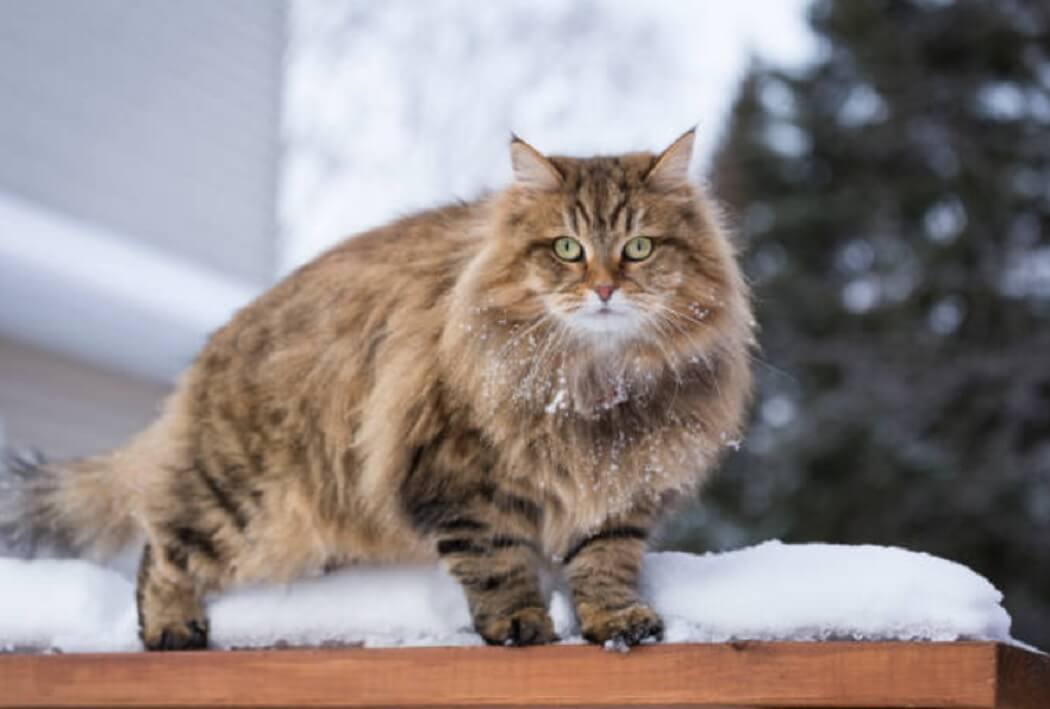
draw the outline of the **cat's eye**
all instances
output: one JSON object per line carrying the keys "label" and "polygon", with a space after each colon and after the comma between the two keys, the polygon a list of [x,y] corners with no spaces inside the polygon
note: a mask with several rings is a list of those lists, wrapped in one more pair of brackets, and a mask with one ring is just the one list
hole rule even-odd
{"label": "cat's eye", "polygon": [[582,259],[584,253],[583,246],[576,239],[569,237],[560,237],[553,242],[553,249],[557,257],[563,261],[572,262],[578,261]]}
{"label": "cat's eye", "polygon": [[626,259],[632,261],[641,261],[647,259],[651,254],[653,250],[653,243],[651,238],[643,236],[637,236],[628,241],[623,250],[623,254]]}

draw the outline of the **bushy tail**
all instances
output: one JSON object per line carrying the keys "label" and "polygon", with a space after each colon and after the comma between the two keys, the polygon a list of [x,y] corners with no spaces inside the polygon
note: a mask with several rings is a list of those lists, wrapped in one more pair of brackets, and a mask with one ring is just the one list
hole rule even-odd
{"label": "bushy tail", "polygon": [[0,552],[27,558],[42,556],[109,558],[133,542],[138,534],[132,514],[131,500],[121,484],[110,459],[103,457],[49,463],[39,455],[8,451],[0,456]]}

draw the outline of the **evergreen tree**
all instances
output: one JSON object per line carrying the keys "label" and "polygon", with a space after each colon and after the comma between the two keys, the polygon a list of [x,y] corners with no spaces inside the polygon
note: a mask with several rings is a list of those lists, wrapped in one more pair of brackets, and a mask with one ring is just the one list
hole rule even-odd
{"label": "evergreen tree", "polygon": [[714,183],[740,230],[746,270],[754,284],[761,335],[760,390],[748,439],[692,515],[671,533],[670,544],[690,548],[722,547],[774,536],[793,541],[895,544],[955,559],[988,576],[1004,593],[1016,636],[1050,648],[1050,3],[1003,0],[866,0],[816,3],[810,20],[823,45],[820,58],[800,73],[755,65],[742,87],[727,138],[715,162]]}

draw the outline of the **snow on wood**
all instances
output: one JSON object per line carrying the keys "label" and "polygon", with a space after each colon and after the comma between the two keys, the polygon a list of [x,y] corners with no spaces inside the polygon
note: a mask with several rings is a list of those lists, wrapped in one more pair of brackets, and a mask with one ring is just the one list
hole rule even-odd
{"label": "snow on wood", "polygon": [[[816,544],[790,545],[772,541],[751,548],[704,556],[667,552],[647,555],[641,591],[666,621],[668,642],[714,642],[745,640],[978,640],[1010,642],[1010,618],[1001,605],[1002,595],[984,578],[956,562],[897,548]],[[482,640],[472,631],[464,596],[454,581],[436,567],[389,566],[352,568],[287,585],[236,589],[209,600],[213,645],[220,648],[340,644],[374,647],[479,645]],[[0,648],[74,652],[139,650],[132,580],[113,570],[79,560],[0,560]],[[550,607],[559,635],[568,643],[581,643],[564,588],[554,586]]]}

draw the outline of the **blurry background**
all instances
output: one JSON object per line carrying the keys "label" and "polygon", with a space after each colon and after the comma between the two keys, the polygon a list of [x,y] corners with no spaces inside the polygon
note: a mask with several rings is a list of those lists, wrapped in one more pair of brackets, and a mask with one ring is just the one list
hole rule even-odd
{"label": "blurry background", "polygon": [[755,289],[763,348],[756,365],[761,384],[750,434],[709,492],[669,528],[664,545],[697,551],[731,548],[762,539],[895,544],[956,559],[987,575],[1005,594],[1017,637],[1050,648],[1050,4],[1036,0],[909,0],[698,2],[407,1],[8,0],[0,4],[0,438],[57,455],[81,455],[114,445],[143,425],[207,334],[256,293],[336,240],[406,212],[497,187],[507,179],[506,137],[512,129],[545,151],[579,153],[661,148],[693,123],[700,125],[697,170],[724,200]]}

